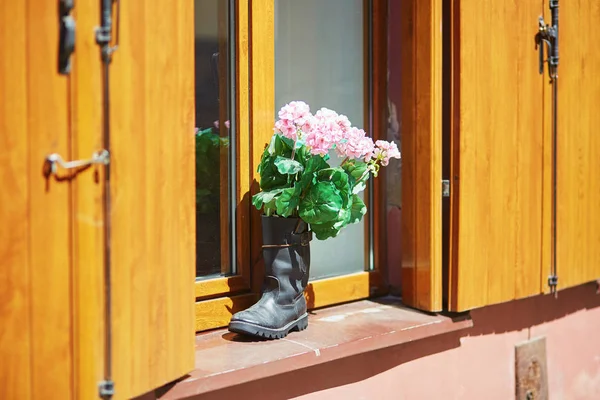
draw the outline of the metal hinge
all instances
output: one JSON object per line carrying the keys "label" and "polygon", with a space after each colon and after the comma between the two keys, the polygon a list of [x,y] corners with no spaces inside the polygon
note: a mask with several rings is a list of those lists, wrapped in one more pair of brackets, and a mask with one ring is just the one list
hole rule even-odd
{"label": "metal hinge", "polygon": [[450,197],[450,184],[449,180],[442,180],[442,197]]}
{"label": "metal hinge", "polygon": [[554,290],[556,290],[556,288],[558,284],[558,276],[556,275],[549,275],[548,280],[548,286]]}
{"label": "metal hinge", "polygon": [[110,399],[114,394],[114,382],[111,380],[105,380],[100,382],[99,387],[99,394],[100,398],[105,399]]}

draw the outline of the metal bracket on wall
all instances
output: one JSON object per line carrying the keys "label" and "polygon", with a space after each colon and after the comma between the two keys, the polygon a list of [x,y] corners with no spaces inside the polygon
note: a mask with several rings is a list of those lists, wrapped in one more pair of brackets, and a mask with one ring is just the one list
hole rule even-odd
{"label": "metal bracket on wall", "polygon": [[70,14],[74,6],[73,0],[61,0],[59,8],[59,16],[60,32],[59,45],[58,66],[59,74],[68,75],[71,69],[71,56],[75,50],[75,21]]}
{"label": "metal bracket on wall", "polygon": [[549,396],[548,387],[546,345],[546,340],[544,336],[521,343],[515,347],[515,381],[516,387],[515,398],[519,400],[547,400]]}
{"label": "metal bracket on wall", "polygon": [[[552,148],[552,175],[553,179],[552,206],[552,227],[553,231],[552,235],[553,241],[552,246],[553,252],[551,273],[547,280],[552,293],[557,294],[558,277],[557,270],[557,159],[557,120],[558,98],[557,94],[559,54],[559,0],[550,0],[549,5],[551,13],[551,24],[546,24],[542,16],[539,17],[538,22],[539,27],[536,36],[536,46],[539,51],[539,73],[544,74],[544,63],[547,62],[549,75],[552,86],[552,139],[553,143]],[[548,59],[544,60],[544,47],[546,46],[548,50]]]}

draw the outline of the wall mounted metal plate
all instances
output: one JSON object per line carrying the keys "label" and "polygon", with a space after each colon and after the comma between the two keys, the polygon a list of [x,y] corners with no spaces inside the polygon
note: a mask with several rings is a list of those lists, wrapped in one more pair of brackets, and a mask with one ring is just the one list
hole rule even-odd
{"label": "wall mounted metal plate", "polygon": [[545,337],[539,337],[520,344],[515,347],[515,381],[516,387],[515,398],[519,400],[547,400],[548,398],[546,343]]}

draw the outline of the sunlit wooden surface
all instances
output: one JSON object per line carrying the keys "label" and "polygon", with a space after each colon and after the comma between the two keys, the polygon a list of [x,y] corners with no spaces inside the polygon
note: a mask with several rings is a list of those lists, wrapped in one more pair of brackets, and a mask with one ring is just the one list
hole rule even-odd
{"label": "sunlit wooden surface", "polygon": [[[104,369],[104,289],[103,285],[104,251],[104,223],[102,205],[103,167],[97,166],[79,174],[72,182],[73,188],[72,208],[73,222],[73,275],[72,279],[73,307],[73,326],[74,390],[76,399],[92,399],[97,397],[97,384],[103,379]],[[70,91],[71,155],[73,159],[85,159],[103,147],[102,136],[102,98],[100,94],[102,89],[101,66],[99,59],[99,48],[93,35],[76,34],[76,54],[73,58],[73,68],[70,79]],[[90,0],[78,2],[72,13],[76,20],[78,32],[92,32],[98,25],[100,18],[100,10],[96,1]]]}
{"label": "sunlit wooden surface", "polygon": [[[561,3],[559,28],[560,40],[560,57],[558,87],[558,191],[557,252],[559,289],[565,288],[600,278],[600,138],[599,134],[600,120],[600,55],[597,49],[597,30],[600,23],[600,3],[595,0],[581,0]],[[545,89],[548,95],[552,92],[546,74]],[[550,197],[552,188],[548,185],[543,195]],[[544,282],[550,270],[544,268],[542,277]],[[550,21],[550,14],[546,7],[546,21]],[[547,123],[548,132],[551,126]],[[552,99],[546,96],[548,102]]]}
{"label": "sunlit wooden surface", "polygon": [[70,187],[68,183],[46,182],[42,174],[43,160],[48,153],[58,152],[65,157],[69,157],[68,87],[66,78],[57,75],[55,50],[58,37],[56,26],[56,6],[50,3],[34,5],[30,2],[3,2],[0,6],[0,18],[3,27],[0,31],[0,89],[3,99],[0,105],[0,141],[2,145],[0,174],[3,184],[0,196],[0,261],[0,287],[2,332],[0,336],[0,349],[2,361],[0,365],[0,397],[24,399],[44,397],[48,387],[52,387],[66,399],[73,398],[73,360],[71,356],[71,304],[69,278],[71,273],[69,215]]}
{"label": "sunlit wooden surface", "polygon": [[111,67],[112,111],[113,230],[112,247],[113,252],[114,340],[113,361],[115,381],[119,383],[119,398],[128,398],[145,392],[182,376],[193,369],[194,316],[195,224],[194,155],[194,2],[177,2],[166,7],[150,6],[144,1],[128,1],[121,4],[121,42]]}
{"label": "sunlit wooden surface", "polygon": [[402,24],[402,37],[390,39],[393,47],[402,53],[402,103],[400,107],[402,126],[402,283],[403,301],[408,305],[428,311],[440,311],[442,306],[442,292],[441,233],[442,229],[441,206],[441,81],[442,74],[441,25],[441,2],[433,0],[403,2],[405,20],[397,22]]}
{"label": "sunlit wooden surface", "polygon": [[[250,196],[258,192],[260,177],[257,170],[264,149],[272,137],[275,114],[275,96],[274,87],[275,75],[274,0],[252,0],[250,4],[249,22],[250,26],[249,36],[250,62],[249,74],[251,90],[249,99],[250,103],[250,163],[249,170],[251,174],[250,189]],[[250,264],[252,268],[252,287],[255,292],[260,291],[264,275],[262,256],[262,233],[260,212],[252,206],[250,216]]]}
{"label": "sunlit wooden surface", "polygon": [[463,310],[541,293],[540,280],[542,230],[543,128],[543,79],[538,72],[538,55],[534,45],[534,36],[537,32],[537,19],[544,9],[540,0],[527,0],[511,3],[487,0],[476,2],[454,1],[453,6],[453,115],[452,206],[458,208],[452,219],[452,264],[450,274],[450,309]]}

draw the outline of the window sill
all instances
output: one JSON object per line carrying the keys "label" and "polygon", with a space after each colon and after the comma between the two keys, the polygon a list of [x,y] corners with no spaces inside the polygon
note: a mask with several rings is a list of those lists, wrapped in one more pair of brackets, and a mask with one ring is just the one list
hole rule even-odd
{"label": "window sill", "polygon": [[199,334],[196,338],[196,369],[184,379],[166,388],[161,389],[158,398],[165,400],[182,399],[240,384],[372,351],[458,330],[473,327],[469,315],[458,318],[423,313],[403,306],[397,298],[388,298],[360,301],[311,312],[308,330],[298,333],[291,333],[287,338],[274,341],[253,341],[224,330],[220,330]]}

